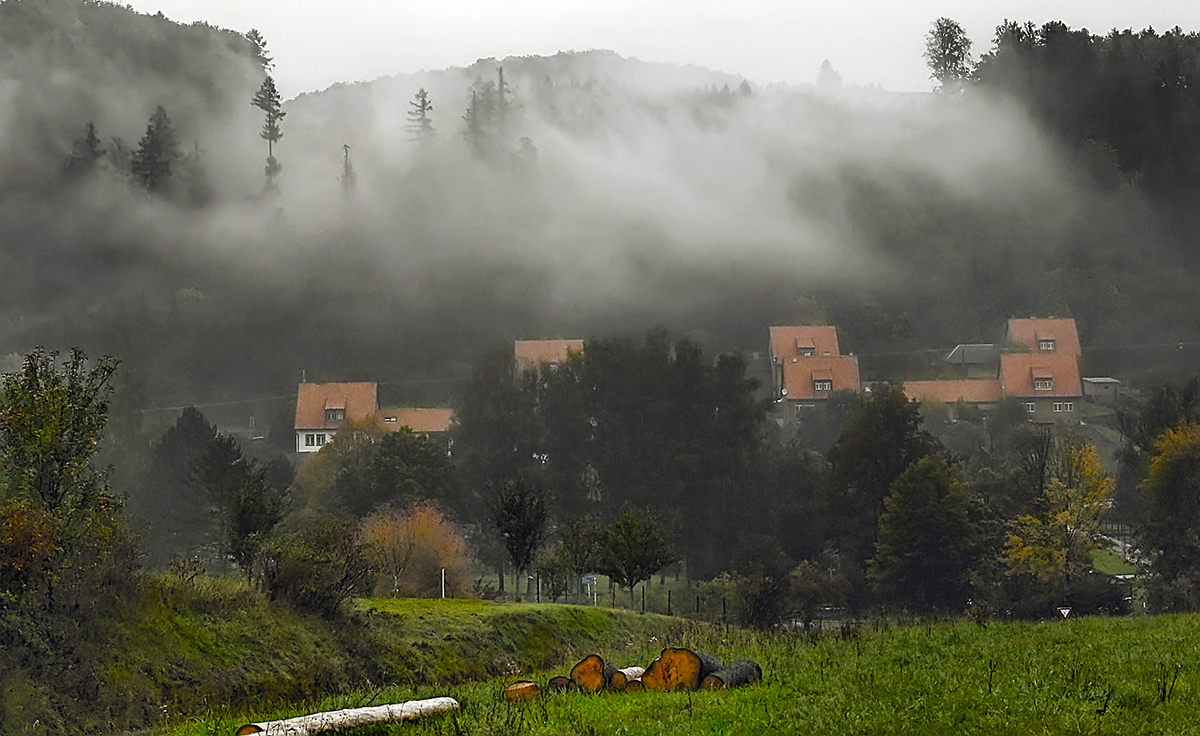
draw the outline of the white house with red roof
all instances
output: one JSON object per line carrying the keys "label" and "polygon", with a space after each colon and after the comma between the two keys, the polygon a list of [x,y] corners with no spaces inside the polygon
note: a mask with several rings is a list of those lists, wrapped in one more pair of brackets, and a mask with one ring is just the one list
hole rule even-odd
{"label": "white house with red roof", "polygon": [[453,416],[451,409],[433,408],[380,408],[378,401],[378,384],[373,382],[328,383],[306,383],[299,383],[295,416],[296,452],[301,453],[317,452],[336,435],[338,429],[345,421],[362,421],[376,416],[385,428],[395,431],[407,426],[414,432],[430,435],[442,434],[449,430]]}
{"label": "white house with red roof", "polygon": [[1079,403],[1083,395],[1079,364],[1081,348],[1074,320],[1069,318],[1022,318],[1009,320],[1005,351],[1000,352],[996,380],[971,379],[920,381],[907,381],[903,387],[909,400],[925,401],[936,400],[950,405],[961,401],[981,407],[993,406],[1005,398],[1021,399],[1029,420],[1040,423],[1079,421]]}
{"label": "white house with red roof", "polygon": [[828,398],[834,392],[844,390],[859,391],[861,382],[857,356],[840,354],[836,327],[831,325],[804,325],[800,326],[770,326],[769,331],[769,345],[772,368],[773,388],[776,400],[790,408],[785,419],[795,418],[802,410]]}

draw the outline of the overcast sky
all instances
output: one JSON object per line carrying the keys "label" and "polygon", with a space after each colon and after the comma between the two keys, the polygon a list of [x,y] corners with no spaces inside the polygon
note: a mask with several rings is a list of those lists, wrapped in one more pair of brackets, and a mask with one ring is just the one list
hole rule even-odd
{"label": "overcast sky", "polygon": [[240,31],[260,29],[277,64],[275,78],[285,96],[322,89],[336,82],[366,80],[392,74],[467,65],[480,58],[516,55],[549,55],[561,50],[607,49],[644,60],[694,64],[744,76],[757,83],[814,81],[822,60],[828,59],[849,84],[875,84],[893,91],[923,91],[931,88],[922,56],[924,37],[936,17],[948,16],[962,23],[973,39],[975,56],[987,50],[995,27],[1006,18],[1040,24],[1054,19],[1101,34],[1112,28],[1200,30],[1200,3],[1193,0],[909,0],[850,0],[816,3],[806,0],[749,0],[741,3],[682,0],[287,0],[132,0],[132,7],[145,13],[159,12],[181,23],[199,20]]}

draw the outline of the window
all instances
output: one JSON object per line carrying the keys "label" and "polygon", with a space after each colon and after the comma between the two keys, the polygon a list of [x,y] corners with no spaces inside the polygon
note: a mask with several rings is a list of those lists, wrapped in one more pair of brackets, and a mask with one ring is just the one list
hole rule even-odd
{"label": "window", "polygon": [[832,380],[814,380],[813,385],[814,392],[828,392],[833,390]]}
{"label": "window", "polygon": [[1073,412],[1073,402],[1064,402],[1064,411],[1069,412]]}
{"label": "window", "polygon": [[326,434],[316,434],[316,446],[323,446],[326,442]]}
{"label": "window", "polygon": [[310,447],[315,446],[315,434],[309,433],[305,435],[305,446]]}
{"label": "window", "polygon": [[1039,349],[1042,351],[1048,351],[1052,352],[1055,351],[1056,343],[1054,339],[1039,339]]}
{"label": "window", "polygon": [[391,417],[385,417],[384,420],[385,423],[395,423],[397,422],[397,418],[393,416]]}
{"label": "window", "polygon": [[1053,411],[1060,414],[1063,410],[1063,402],[1054,402],[1053,407]]}
{"label": "window", "polygon": [[1034,384],[1034,389],[1039,391],[1046,390],[1053,390],[1053,378],[1041,378],[1039,379],[1035,379]]}
{"label": "window", "polygon": [[1026,402],[1025,406],[1027,413],[1036,413],[1036,404],[1033,402]]}
{"label": "window", "polygon": [[345,411],[344,407],[339,409],[325,409],[325,419],[326,423],[340,422],[345,420]]}
{"label": "window", "polygon": [[804,357],[814,357],[815,349],[811,347],[804,347],[799,349],[799,354]]}

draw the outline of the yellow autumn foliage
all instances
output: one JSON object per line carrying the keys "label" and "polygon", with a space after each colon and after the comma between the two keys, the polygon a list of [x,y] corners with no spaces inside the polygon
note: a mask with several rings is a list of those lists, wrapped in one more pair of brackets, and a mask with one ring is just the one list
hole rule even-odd
{"label": "yellow autumn foliage", "polygon": [[1098,547],[1100,522],[1112,499],[1115,488],[1114,480],[1102,470],[1099,457],[1090,443],[1070,443],[1061,451],[1057,469],[1031,512],[1020,516],[1012,522],[1005,546],[1006,550],[1003,559],[1010,575],[1029,575],[1054,594],[1066,594],[1070,580],[1086,573],[1091,568],[1091,552]]}

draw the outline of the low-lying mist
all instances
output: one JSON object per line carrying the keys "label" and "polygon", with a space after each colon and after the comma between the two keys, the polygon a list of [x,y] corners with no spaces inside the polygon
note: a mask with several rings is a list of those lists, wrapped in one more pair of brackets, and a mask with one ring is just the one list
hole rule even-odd
{"label": "low-lying mist", "polygon": [[[897,95],[871,89],[761,88],[715,72],[642,63],[602,51],[503,61],[513,111],[504,130],[491,131],[482,154],[463,137],[470,94],[496,82],[501,63],[486,59],[467,67],[341,86],[288,101],[275,154],[283,167],[276,194],[264,193],[261,115],[248,103],[258,83],[253,63],[217,43],[163,72],[184,85],[167,89],[130,75],[131,61],[78,63],[78,53],[37,58],[37,74],[11,54],[0,68],[2,188],[0,203],[0,354],[20,354],[36,344],[118,355],[145,405],[214,401],[285,392],[299,379],[400,381],[399,401],[444,402],[484,347],[522,337],[587,337],[665,327],[698,340],[711,350],[764,349],[767,325],[811,316],[813,299],[853,352],[915,349],[994,339],[1007,316],[1039,313],[1076,315],[1086,340],[1193,325],[1145,308],[1135,275],[1153,267],[1156,248],[1173,237],[1134,188],[1098,188],[1087,165],[1062,152],[1015,106],[984,96]],[[163,105],[177,127],[182,150],[202,161],[206,196],[201,204],[140,193],[110,159],[85,181],[64,181],[58,170],[90,119],[108,144],[135,148],[154,105]],[[412,142],[406,113],[419,87],[430,92],[436,138]],[[1182,276],[1156,288],[1187,294],[1191,280]]]}

